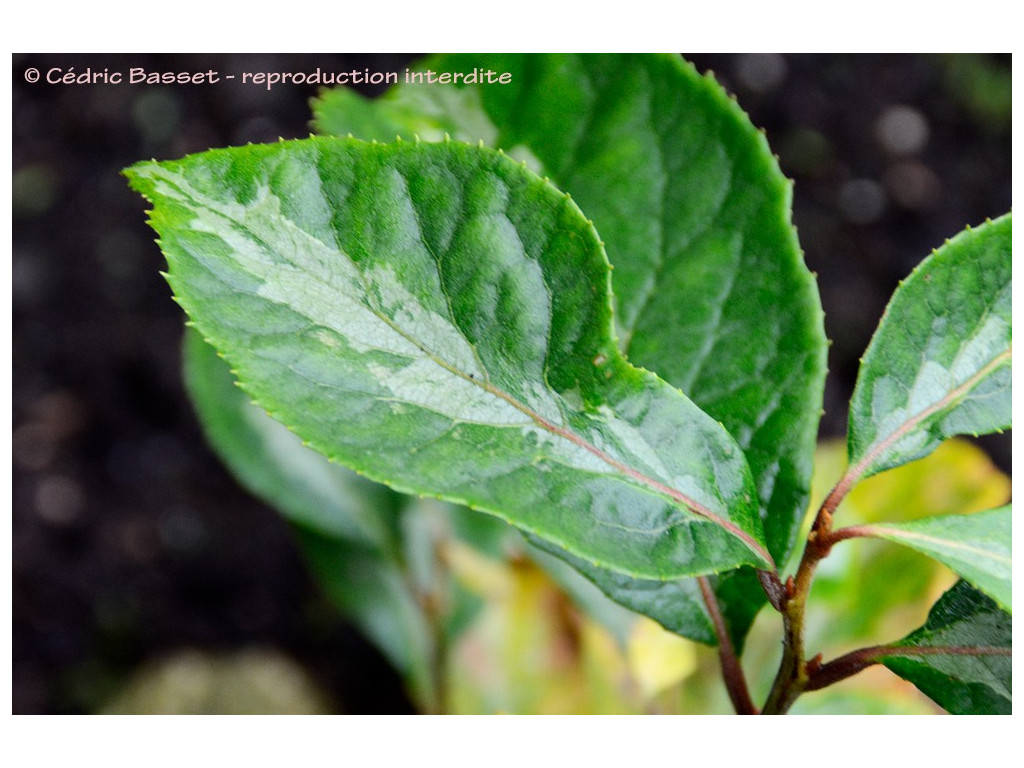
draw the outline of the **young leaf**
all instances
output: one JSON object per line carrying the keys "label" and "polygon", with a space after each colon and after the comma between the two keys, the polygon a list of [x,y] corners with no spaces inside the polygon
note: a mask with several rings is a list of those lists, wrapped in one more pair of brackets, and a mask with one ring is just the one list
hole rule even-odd
{"label": "young leaf", "polygon": [[866,535],[892,540],[930,556],[944,564],[997,602],[1002,609],[1010,613],[1012,580],[1011,559],[1011,507],[1008,505],[1000,508],[968,515],[953,515],[928,518],[899,524],[895,523],[875,524],[857,527]]}
{"label": "young leaf", "polygon": [[959,434],[979,434],[999,431],[1011,425],[1011,214],[977,228],[966,230],[927,258],[895,293],[863,359],[851,405],[848,447],[851,468],[845,479],[847,486],[859,479],[928,455],[945,438]]}
{"label": "young leaf", "polygon": [[[338,88],[324,92],[313,101],[315,129],[322,135],[351,136],[367,141],[392,142],[398,139],[442,142],[447,137],[470,143],[482,142],[497,149],[498,129],[492,124],[481,103],[481,91],[473,88],[456,88],[443,85],[429,85],[425,87],[392,88],[385,97],[371,100],[348,88]],[[531,157],[534,166],[538,162]]]}
{"label": "young leaf", "polygon": [[937,703],[952,714],[1009,714],[1011,710],[1011,616],[999,609],[995,603],[961,580],[934,605],[924,626],[901,641],[879,658],[884,665],[901,677],[911,682]]}
{"label": "young leaf", "polygon": [[593,229],[567,197],[497,152],[463,145],[368,145],[355,140],[315,139],[208,152],[176,162],[138,164],[127,172],[134,187],[155,204],[152,219],[170,266],[169,282],[193,321],[235,367],[242,383],[258,403],[324,454],[398,490],[433,495],[488,511],[575,554],[636,575],[665,579],[746,565],[770,566],[744,455],[721,426],[657,377],[628,365],[615,346],[608,287],[608,265]]}
{"label": "young leaf", "polygon": [[371,103],[343,89],[326,92],[314,102],[315,126],[322,133],[392,141],[397,132],[407,138],[442,135],[503,148],[571,193],[602,234],[611,260],[621,346],[631,359],[678,387],[730,431],[747,454],[758,491],[769,550],[780,563],[791,553],[806,504],[825,375],[825,338],[817,289],[805,266],[789,220],[790,190],[763,136],[713,79],[702,77],[677,55],[528,55],[462,54],[430,57],[412,70],[473,73],[477,69],[511,73],[510,84],[401,84]]}

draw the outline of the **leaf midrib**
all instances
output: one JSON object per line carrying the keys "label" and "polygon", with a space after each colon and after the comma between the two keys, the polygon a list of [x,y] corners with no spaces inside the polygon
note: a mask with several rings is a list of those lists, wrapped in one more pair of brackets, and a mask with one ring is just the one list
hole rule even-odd
{"label": "leaf midrib", "polygon": [[930,417],[955,404],[966,395],[983,379],[1007,361],[1012,359],[1012,347],[998,355],[962,384],[952,390],[936,402],[908,419],[881,441],[874,444],[847,474],[853,482],[862,475],[881,454],[904,437],[913,429]]}
{"label": "leaf midrib", "polygon": [[[360,301],[365,308],[393,331],[422,352],[425,357],[438,366],[497,397],[525,415],[539,427],[590,453],[624,476],[688,509],[692,513],[717,525],[740,540],[774,569],[774,561],[769,552],[748,533],[734,523],[720,516],[687,495],[621,462],[581,436],[550,421],[508,393],[485,380],[479,379],[455,367],[428,349],[385,314],[368,302]],[[206,210],[251,232],[251,227],[244,221],[236,219],[216,207],[202,205]],[[353,265],[355,272],[363,279],[363,273],[358,264],[335,242],[333,248]],[[176,188],[186,199],[191,198],[198,204],[202,204],[192,194],[165,177],[164,182]],[[326,248],[332,247],[296,223],[291,223],[297,229],[317,241]],[[421,245],[430,252],[429,246],[424,240],[418,226]],[[449,317],[453,328],[459,328],[453,318]],[[489,377],[486,367],[481,364],[481,370]],[[364,287],[363,295],[371,295]]]}
{"label": "leaf midrib", "polygon": [[910,530],[873,525],[861,526],[862,530],[881,538],[913,539],[939,545],[947,549],[961,550],[965,552],[975,554],[1008,566],[1011,564],[1011,559],[988,550],[982,549],[952,540],[944,539]]}

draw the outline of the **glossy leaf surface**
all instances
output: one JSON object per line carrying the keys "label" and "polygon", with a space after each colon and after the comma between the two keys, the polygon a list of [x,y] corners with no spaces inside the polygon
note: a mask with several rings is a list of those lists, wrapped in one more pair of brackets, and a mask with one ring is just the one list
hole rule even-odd
{"label": "glossy leaf surface", "polygon": [[860,526],[869,535],[893,541],[921,552],[943,563],[975,587],[994,599],[1001,608],[1009,612],[1011,608],[1012,571],[1011,564],[1011,506],[968,515],[953,515],[928,518],[906,523],[889,523]]}
{"label": "glossy leaf surface", "polygon": [[[395,134],[437,141],[444,136],[501,147],[572,194],[602,233],[612,264],[622,346],[634,361],[679,387],[728,428],[745,451],[757,485],[769,550],[780,563],[790,554],[806,504],[824,375],[825,345],[819,301],[789,223],[790,190],[762,136],[713,79],[700,76],[677,56],[460,55],[431,57],[414,70],[469,71],[478,66],[512,73],[511,85],[400,85],[372,102],[345,88],[327,92],[313,103],[318,131],[393,142]],[[586,561],[573,563],[613,599],[693,639],[709,642],[710,621],[695,582],[635,583]],[[718,599],[737,647],[766,599],[753,571],[716,577]]]}
{"label": "glossy leaf surface", "polygon": [[852,479],[865,477],[928,455],[943,439],[959,434],[985,434],[1011,426],[1011,278],[1012,222],[1009,214],[977,228],[965,231],[933,253],[912,274],[895,293],[863,359],[850,410],[849,451]]}
{"label": "glossy leaf surface", "polygon": [[454,138],[499,146],[570,193],[603,236],[611,263],[621,347],[635,363],[653,371],[691,396],[698,405],[724,424],[745,451],[758,489],[769,549],[779,563],[791,552],[806,503],[825,371],[825,341],[816,287],[805,267],[789,219],[790,187],[780,172],[764,138],[713,79],[702,77],[678,56],[538,55],[484,55],[433,56],[412,69],[439,72],[470,72],[477,68],[512,73],[510,85],[399,85],[372,103],[345,89],[327,92],[313,103],[319,132],[392,142],[396,135],[436,139],[447,133]]}
{"label": "glossy leaf surface", "polygon": [[666,578],[767,562],[749,471],[741,452],[721,426],[657,377],[628,365],[615,346],[608,289],[608,266],[593,228],[566,196],[499,153],[463,145],[369,145],[353,140],[319,139],[207,152],[178,162],[138,164],[128,171],[133,185],[156,205],[151,217],[170,265],[169,281],[192,320],[235,367],[243,385],[259,404],[325,455],[401,490],[434,495],[489,511],[576,554],[638,576]]}
{"label": "glossy leaf surface", "polygon": [[904,652],[883,657],[881,662],[899,676],[911,682],[937,703],[953,714],[1009,714],[1011,710],[1012,671],[1011,656],[1011,618],[992,601],[965,582],[959,582],[934,605],[925,625],[896,645]]}

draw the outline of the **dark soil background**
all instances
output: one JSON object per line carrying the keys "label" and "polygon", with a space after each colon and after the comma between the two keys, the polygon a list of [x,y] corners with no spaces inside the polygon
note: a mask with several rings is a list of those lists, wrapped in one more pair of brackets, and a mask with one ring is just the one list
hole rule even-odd
{"label": "dark soil background", "polygon": [[[183,319],[158,271],[165,266],[144,219],[145,203],[129,190],[118,170],[142,158],[166,159],[219,146],[306,136],[314,86],[277,86],[273,90],[227,81],[212,85],[57,85],[25,82],[26,69],[167,71],[276,71],[347,70],[400,71],[414,55],[15,55],[13,96],[13,712],[76,713],[95,711],[141,663],[182,647],[224,651],[255,647],[277,648],[303,665],[334,698],[341,712],[409,713],[400,682],[379,655],[330,606],[307,575],[283,520],[240,490],[205,445],[181,384],[179,348]],[[796,179],[794,216],[810,268],[818,272],[832,347],[822,435],[842,435],[858,361],[894,287],[931,249],[964,227],[1008,211],[1011,203],[1010,57],[990,55],[761,55],[690,55],[701,70],[711,69],[768,135],[786,173]],[[983,441],[1002,469],[1010,471],[1009,435]]]}

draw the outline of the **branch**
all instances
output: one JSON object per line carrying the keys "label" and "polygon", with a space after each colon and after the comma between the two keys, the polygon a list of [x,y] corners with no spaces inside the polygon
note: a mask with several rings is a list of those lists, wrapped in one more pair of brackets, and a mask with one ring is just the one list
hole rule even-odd
{"label": "branch", "polygon": [[819,667],[812,672],[804,690],[809,691],[818,690],[844,680],[877,663],[883,658],[893,656],[947,655],[967,655],[978,656],[982,655],[1005,656],[1011,655],[1011,649],[1007,648],[972,646],[931,646],[925,647],[903,646],[883,646],[869,647],[853,651]]}
{"label": "branch", "polygon": [[[781,606],[775,606],[783,616],[784,634],[783,658],[763,709],[763,714],[784,714],[807,687],[811,673],[817,670],[817,658],[810,664],[804,660],[804,617],[808,595],[818,563],[829,554],[835,542],[861,533],[853,533],[856,529],[842,529],[838,538],[832,532],[832,515],[858,478],[855,470],[847,472],[831,491],[819,509],[811,529],[796,575],[787,580]],[[771,592],[766,591],[774,606]]]}

